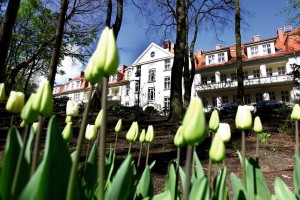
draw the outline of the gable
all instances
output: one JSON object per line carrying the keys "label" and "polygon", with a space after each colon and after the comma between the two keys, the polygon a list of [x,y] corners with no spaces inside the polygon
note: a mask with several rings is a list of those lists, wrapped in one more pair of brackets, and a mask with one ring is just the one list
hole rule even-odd
{"label": "gable", "polygon": [[143,63],[146,63],[151,62],[155,60],[159,60],[167,58],[173,57],[173,54],[168,51],[167,49],[163,49],[163,48],[154,43],[151,43],[146,49],[137,59],[133,64],[133,66],[139,65]]}

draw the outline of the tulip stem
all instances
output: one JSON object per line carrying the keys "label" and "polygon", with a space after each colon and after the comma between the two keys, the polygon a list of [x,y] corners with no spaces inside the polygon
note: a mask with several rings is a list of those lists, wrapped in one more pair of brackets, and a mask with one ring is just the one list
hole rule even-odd
{"label": "tulip stem", "polygon": [[184,190],[183,193],[183,200],[188,200],[189,194],[190,181],[191,171],[191,165],[192,159],[193,147],[189,145],[188,145],[187,149],[186,160],[185,173],[186,171],[186,179],[185,186],[183,190]]}
{"label": "tulip stem", "polygon": [[14,120],[15,114],[13,113],[11,117],[10,126],[10,127],[14,124]]}
{"label": "tulip stem", "polygon": [[76,187],[75,188],[77,181],[76,182],[77,174],[77,170],[79,163],[80,158],[80,154],[82,149],[83,140],[86,129],[88,116],[89,110],[91,103],[91,97],[93,90],[94,85],[91,85],[89,92],[87,104],[86,104],[81,125],[77,142],[77,150],[76,150],[74,162],[73,162],[70,174],[69,183],[68,181],[67,198],[65,199],[71,200],[76,199],[74,195],[75,193],[74,191]]}
{"label": "tulip stem", "polygon": [[150,146],[150,143],[148,143],[147,150],[146,160],[145,167],[149,166],[148,165],[149,155]]}
{"label": "tulip stem", "polygon": [[91,141],[88,141],[88,146],[86,152],[85,160],[84,169],[84,173],[85,171],[88,159],[90,148]]}
{"label": "tulip stem", "polygon": [[298,156],[299,152],[299,134],[298,125],[298,121],[295,121],[295,137],[296,141],[295,148],[296,151],[295,151]]}
{"label": "tulip stem", "polygon": [[116,133],[116,135],[114,147],[114,152],[116,152],[117,145],[118,139],[118,133]]}
{"label": "tulip stem", "polygon": [[141,156],[142,152],[143,144],[141,141],[140,145],[139,158],[138,157],[137,167],[141,166],[140,165]]}
{"label": "tulip stem", "polygon": [[24,140],[23,145],[20,153],[18,159],[16,168],[15,173],[13,180],[11,192],[11,199],[15,199],[16,195],[16,189],[19,178],[21,166],[23,157],[24,157],[25,151],[27,144],[27,142],[29,134],[29,127],[31,127],[27,124],[25,125]]}
{"label": "tulip stem", "polygon": [[33,175],[37,167],[39,158],[40,145],[41,141],[41,136],[43,128],[44,118],[41,116],[38,117],[39,123],[38,130],[35,137],[35,143],[33,153],[32,163],[31,170],[31,176]]}
{"label": "tulip stem", "polygon": [[[211,190],[211,177],[212,165],[212,161],[210,157],[209,158],[208,171],[208,176],[207,174],[208,177],[208,181],[209,187]],[[211,143],[212,143],[214,136],[214,132],[212,132],[211,137]]]}
{"label": "tulip stem", "polygon": [[242,130],[242,174],[243,182],[245,189],[247,189],[246,176],[246,162],[245,153],[246,149],[245,142],[245,132],[246,131]]}
{"label": "tulip stem", "polygon": [[105,165],[106,145],[106,140],[107,112],[107,103],[108,85],[108,81],[107,77],[104,76],[103,78],[102,89],[102,93],[101,106],[103,117],[102,117],[100,137],[100,148],[99,155],[98,170],[99,182],[99,186],[98,195],[97,195],[99,200],[103,200],[104,199],[105,187],[105,181],[104,183],[105,177]]}
{"label": "tulip stem", "polygon": [[174,199],[175,200],[177,199],[178,187],[178,181],[179,177],[178,176],[179,172],[180,158],[180,148],[177,148],[177,156],[176,167],[175,171],[176,175],[175,192]]}
{"label": "tulip stem", "polygon": [[258,162],[259,154],[259,133],[257,133],[256,144],[256,159]]}
{"label": "tulip stem", "polygon": [[128,155],[130,155],[131,154],[132,142],[129,142],[129,144]]}

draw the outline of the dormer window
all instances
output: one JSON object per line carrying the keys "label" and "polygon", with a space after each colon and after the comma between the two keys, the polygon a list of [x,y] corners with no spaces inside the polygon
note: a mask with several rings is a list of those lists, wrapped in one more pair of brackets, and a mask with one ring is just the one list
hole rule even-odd
{"label": "dormer window", "polygon": [[214,63],[215,55],[208,55],[208,64],[213,64]]}
{"label": "dormer window", "polygon": [[219,53],[218,56],[218,63],[226,62],[225,61],[225,57],[224,53]]}
{"label": "dormer window", "polygon": [[251,47],[251,57],[258,56],[259,55],[258,46],[253,46],[255,47]]}
{"label": "dormer window", "polygon": [[264,56],[266,54],[271,54],[271,45],[269,44],[265,44],[267,45],[263,45],[263,52]]}

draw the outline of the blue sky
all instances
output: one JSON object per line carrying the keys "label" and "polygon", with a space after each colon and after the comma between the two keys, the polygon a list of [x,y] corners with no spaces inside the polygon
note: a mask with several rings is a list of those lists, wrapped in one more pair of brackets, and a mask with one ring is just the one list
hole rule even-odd
{"label": "blue sky", "polygon": [[[244,28],[243,24],[241,33],[242,37],[242,42],[249,42],[252,40],[252,36],[256,35],[260,35],[261,39],[264,39],[276,36],[278,28],[283,28],[288,22],[288,18],[292,16],[285,13],[280,13],[287,1],[283,0],[240,0],[241,5],[247,8],[253,14],[245,19],[249,26]],[[118,47],[122,49],[120,52],[120,65],[124,64],[130,66],[147,47],[152,42],[156,43],[160,45],[161,37],[154,34],[147,36],[145,27],[141,27],[139,23],[136,23],[136,11],[131,7],[126,7],[124,14],[124,19],[118,39]],[[196,47],[195,49],[210,50],[214,49],[216,44],[220,43],[216,38],[213,32],[203,32],[198,37]],[[220,44],[224,47],[232,45],[235,43],[234,26],[227,28],[220,36],[220,40],[225,41]],[[293,30],[296,27],[292,26]],[[176,41],[170,40],[174,42]]]}

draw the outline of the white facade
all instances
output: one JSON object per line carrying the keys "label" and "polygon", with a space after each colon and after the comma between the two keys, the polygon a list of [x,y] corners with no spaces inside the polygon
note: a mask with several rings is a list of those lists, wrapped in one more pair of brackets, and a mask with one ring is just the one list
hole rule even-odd
{"label": "white facade", "polygon": [[149,106],[151,106],[158,110],[168,109],[170,106],[170,98],[171,76],[171,69],[173,61],[173,55],[168,49],[164,49],[161,47],[153,43],[151,43],[148,47],[129,68],[125,71],[125,77],[129,77],[130,85],[122,85],[122,90],[121,103],[122,105],[129,106],[139,105],[144,109]]}

